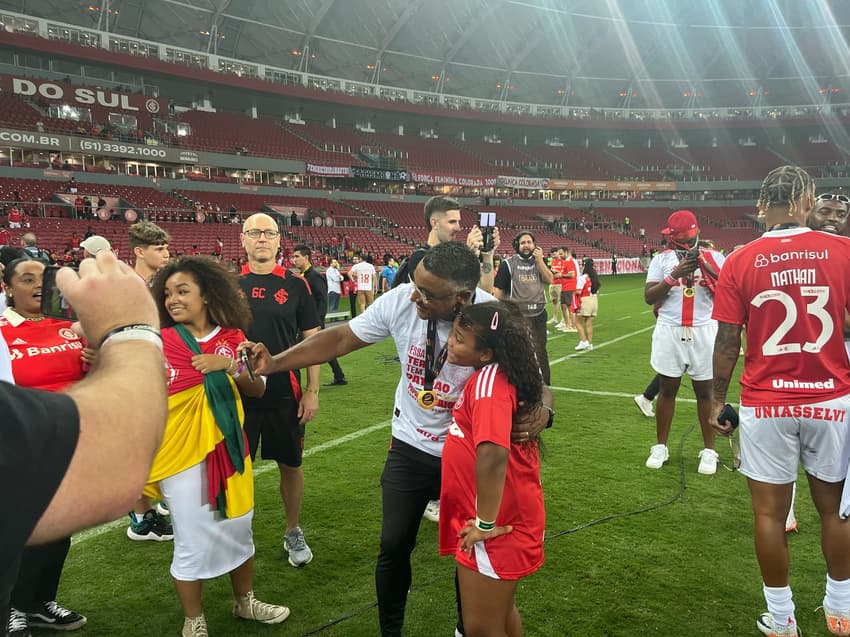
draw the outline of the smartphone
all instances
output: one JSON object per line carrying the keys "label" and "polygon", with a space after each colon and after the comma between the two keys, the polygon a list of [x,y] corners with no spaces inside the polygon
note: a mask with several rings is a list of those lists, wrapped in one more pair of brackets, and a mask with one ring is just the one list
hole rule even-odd
{"label": "smartphone", "polygon": [[491,252],[494,248],[493,230],[496,225],[496,213],[493,211],[479,211],[479,228],[481,229],[482,233],[483,244],[481,250],[484,252]]}
{"label": "smartphone", "polygon": [[250,360],[247,350],[242,350],[240,353],[240,357],[242,362],[246,369],[251,381],[257,380],[252,366]]}
{"label": "smartphone", "polygon": [[733,407],[727,402],[717,418],[718,424],[724,425],[726,421],[729,421],[733,430],[737,428],[739,424],[739,416]]}
{"label": "smartphone", "polygon": [[77,317],[73,309],[56,285],[55,278],[60,267],[53,265],[47,265],[43,275],[41,305],[41,312],[46,316],[63,320],[76,321]]}

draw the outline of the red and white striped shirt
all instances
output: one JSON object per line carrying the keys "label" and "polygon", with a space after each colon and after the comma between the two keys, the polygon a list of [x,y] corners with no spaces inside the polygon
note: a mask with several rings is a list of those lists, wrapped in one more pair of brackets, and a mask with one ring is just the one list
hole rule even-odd
{"label": "red and white striped shirt", "polygon": [[[699,268],[692,275],[692,283],[693,295],[686,294],[687,282],[685,278],[677,280],[660,305],[658,312],[658,323],[679,326],[697,326],[712,324],[713,297]],[[672,250],[667,250],[655,256],[650,263],[646,280],[647,284],[663,281],[676,267],[680,260],[676,252]],[[725,258],[718,252],[710,250],[703,250],[704,257],[714,262],[719,273]]]}

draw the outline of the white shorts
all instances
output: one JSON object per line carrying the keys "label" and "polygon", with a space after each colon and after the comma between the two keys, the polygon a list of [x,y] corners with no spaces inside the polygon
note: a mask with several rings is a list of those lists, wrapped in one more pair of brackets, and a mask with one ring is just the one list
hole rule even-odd
{"label": "white shorts", "polygon": [[846,479],[848,464],[848,442],[848,413],[850,409],[850,394],[821,402],[803,405],[779,406],[740,406],[740,431],[741,473],[754,480],[774,484],[789,484],[797,479],[798,462],[807,473],[825,482],[836,483]]}
{"label": "white shorts", "polygon": [[174,549],[170,572],[175,579],[183,581],[194,581],[214,578],[230,572],[252,557],[255,551],[252,536],[253,509],[245,515],[235,518],[225,518],[212,509],[206,498],[207,490],[206,461],[200,463],[159,482],[161,492],[169,507],[174,534]]}
{"label": "white shorts", "polygon": [[682,341],[684,327],[657,323],[652,338],[651,366],[657,373],[674,378],[680,378],[687,372],[693,381],[711,380],[713,376],[713,352],[717,326],[716,322],[691,328],[692,340]]}

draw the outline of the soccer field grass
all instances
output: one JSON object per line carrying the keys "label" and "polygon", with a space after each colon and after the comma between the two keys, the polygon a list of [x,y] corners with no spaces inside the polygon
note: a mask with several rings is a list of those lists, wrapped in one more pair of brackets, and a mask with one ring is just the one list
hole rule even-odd
{"label": "soccer field grass", "polygon": [[[700,476],[696,470],[702,445],[690,383],[683,383],[670,440],[670,461],[662,470],[647,470],[643,464],[655,439],[654,419],[644,418],[632,401],[652,377],[649,359],[653,314],[643,301],[643,276],[603,277],[592,352],[575,353],[576,335],[550,331],[549,349],[557,415],[554,427],[546,431],[542,475],[547,511],[546,565],[518,585],[517,601],[528,636],[677,636],[758,635],[754,622],[764,605],[752,543],[752,521],[745,479],[720,467],[715,476]],[[211,636],[276,635],[372,636],[378,634],[373,575],[381,522],[380,475],[390,436],[389,420],[399,368],[391,340],[359,351],[340,360],[350,384],[321,390],[319,415],[307,428],[302,526],[316,559],[302,570],[290,567],[282,550],[283,520],[276,466],[261,461],[256,465],[255,588],[258,599],[291,606],[292,616],[281,626],[254,625],[230,616],[230,584],[225,577],[204,584],[204,605]],[[183,622],[169,574],[171,543],[133,542],[126,538],[124,520],[76,535],[59,589],[59,602],[88,616],[84,635],[175,635]],[[408,601],[404,635],[430,637],[451,636],[455,619],[453,559],[437,557],[437,525],[423,519],[413,557],[413,582]],[[801,487],[796,508],[801,532],[789,537],[797,618],[806,637],[828,634],[820,611],[825,576],[816,514],[806,489]],[[729,444],[718,438],[717,448],[723,461],[730,462]],[[322,382],[331,380],[330,368],[322,366]],[[739,394],[735,384],[729,400]]]}

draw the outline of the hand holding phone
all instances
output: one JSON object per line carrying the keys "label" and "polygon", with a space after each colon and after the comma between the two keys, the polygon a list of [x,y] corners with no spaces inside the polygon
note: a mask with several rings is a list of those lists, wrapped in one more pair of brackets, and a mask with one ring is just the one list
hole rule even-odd
{"label": "hand holding phone", "polygon": [[41,295],[41,311],[43,315],[48,317],[71,321],[77,321],[77,316],[72,307],[56,285],[56,274],[61,267],[53,265],[47,265],[44,270],[43,277]]}
{"label": "hand holding phone", "polygon": [[247,350],[242,349],[240,353],[240,358],[242,363],[245,367],[251,381],[256,380],[256,376],[250,361]]}
{"label": "hand holding phone", "polygon": [[491,252],[494,248],[494,241],[493,232],[496,225],[496,213],[493,211],[479,211],[479,227],[482,233],[482,241],[481,252]]}

